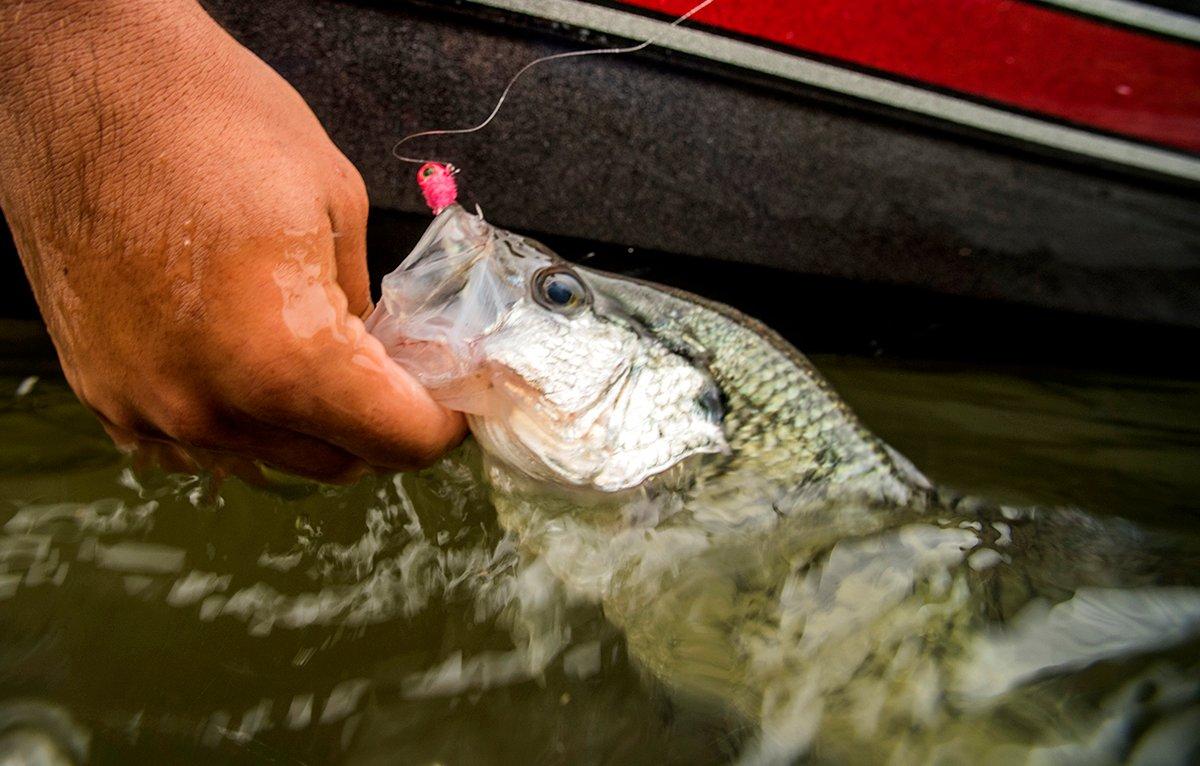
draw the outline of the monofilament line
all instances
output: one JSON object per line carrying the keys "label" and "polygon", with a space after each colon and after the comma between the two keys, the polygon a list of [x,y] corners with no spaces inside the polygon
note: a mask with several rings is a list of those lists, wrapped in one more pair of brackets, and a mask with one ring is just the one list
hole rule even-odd
{"label": "monofilament line", "polygon": [[608,55],[636,53],[660,41],[664,35],[716,1],[717,0],[704,0],[673,21],[658,35],[637,44],[629,46],[590,50],[571,51],[549,55],[531,61],[525,65],[511,77],[490,114],[479,124],[469,128],[429,130],[412,134],[403,138],[394,145],[392,152],[395,157],[401,161],[418,164],[442,161],[411,157],[400,154],[400,149],[405,143],[419,138],[437,136],[469,134],[482,130],[490,124],[500,111],[515,83],[528,71],[538,65],[556,60],[597,55]]}

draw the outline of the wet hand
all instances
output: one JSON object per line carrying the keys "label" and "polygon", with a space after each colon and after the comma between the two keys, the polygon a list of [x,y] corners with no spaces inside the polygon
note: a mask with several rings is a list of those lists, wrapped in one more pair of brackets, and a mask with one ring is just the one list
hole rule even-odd
{"label": "wet hand", "polygon": [[463,437],[462,416],[439,407],[416,381],[394,364],[360,320],[370,307],[365,254],[366,194],[359,174],[331,142],[300,96],[271,69],[239,45],[191,2],[125,2],[0,4],[0,200],[70,385],[119,439],[165,439],[196,448],[249,455],[286,470],[325,479],[347,478],[365,465],[402,469],[427,464]]}

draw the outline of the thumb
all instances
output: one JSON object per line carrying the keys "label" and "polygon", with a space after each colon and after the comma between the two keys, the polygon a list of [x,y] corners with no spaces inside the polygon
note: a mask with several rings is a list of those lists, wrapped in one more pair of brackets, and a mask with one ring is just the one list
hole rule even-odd
{"label": "thumb", "polygon": [[430,463],[461,440],[467,431],[464,417],[439,405],[422,385],[389,357],[380,341],[368,333],[361,319],[371,310],[370,285],[366,254],[366,230],[369,205],[360,174],[347,162],[339,168],[341,178],[329,207],[338,287],[346,298],[348,342],[330,335],[318,336],[304,373],[301,399],[287,412],[278,413],[281,425],[323,440],[380,467],[405,469]]}
{"label": "thumb", "polygon": [[428,465],[456,444],[467,434],[464,416],[440,406],[417,380],[392,361],[379,341],[368,333],[360,320],[352,316],[346,319],[355,340],[351,345],[325,334],[298,377],[296,395],[286,409],[266,415],[270,422],[333,444],[377,467],[407,469]]}

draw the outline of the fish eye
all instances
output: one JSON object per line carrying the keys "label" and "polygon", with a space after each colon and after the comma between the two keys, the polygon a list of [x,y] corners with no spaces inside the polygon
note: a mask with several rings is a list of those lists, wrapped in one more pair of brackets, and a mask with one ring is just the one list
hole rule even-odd
{"label": "fish eye", "polygon": [[534,281],[534,298],[539,304],[551,310],[562,313],[574,313],[583,308],[590,302],[590,294],[587,288],[577,276],[563,267],[552,267],[538,272]]}

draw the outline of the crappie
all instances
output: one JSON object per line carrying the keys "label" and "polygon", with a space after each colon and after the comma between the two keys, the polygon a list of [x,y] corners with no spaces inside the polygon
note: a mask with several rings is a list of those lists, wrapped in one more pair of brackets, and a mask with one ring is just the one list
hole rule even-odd
{"label": "crappie", "polygon": [[803,356],[770,329],[732,309],[666,288],[570,265],[541,244],[496,228],[455,204],[440,214],[408,258],[383,281],[383,300],[367,324],[400,363],[412,372],[447,406],[468,412],[472,431],[487,453],[528,476],[566,485],[609,492],[630,489],[696,456],[709,455],[706,476],[749,472],[804,495],[857,494],[903,504],[923,493],[929,485],[905,460],[867,431]]}
{"label": "crappie", "polygon": [[[601,604],[641,665],[680,698],[716,707],[752,734],[736,748],[746,761],[785,762],[806,754],[836,762],[909,762],[1045,755],[1046,749],[1087,762],[1123,746],[1120,721],[1150,717],[1137,694],[1099,685],[1093,697],[1069,695],[1051,682],[1073,683],[1093,665],[1195,642],[1200,626],[1195,551],[1174,551],[1140,529],[1073,511],[1005,508],[939,493],[908,461],[867,430],[801,353],[764,325],[728,307],[683,292],[567,264],[543,246],[452,206],[441,213],[409,257],[384,281],[383,300],[367,324],[399,361],[450,406],[465,410],[484,454],[499,520],[518,540],[527,592],[515,591],[514,632],[543,632],[529,661],[534,670],[570,641],[558,628],[561,610],[576,600]],[[1151,669],[1171,693],[1152,715],[1184,715],[1200,690],[1196,662]]]}

